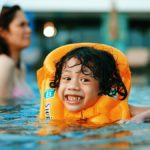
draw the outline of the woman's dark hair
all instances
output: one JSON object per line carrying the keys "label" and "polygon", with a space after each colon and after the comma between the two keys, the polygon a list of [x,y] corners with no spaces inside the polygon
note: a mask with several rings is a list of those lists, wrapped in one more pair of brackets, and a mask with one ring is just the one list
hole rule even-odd
{"label": "woman's dark hair", "polygon": [[[0,14],[0,31],[3,30],[9,30],[9,26],[11,22],[12,22],[15,17],[17,11],[21,10],[20,6],[16,5],[15,5],[11,7],[7,6],[3,6]],[[5,41],[5,40],[1,35],[0,37],[0,54],[5,54],[9,56],[9,47],[7,43],[7,41]]]}
{"label": "woman's dark hair", "polygon": [[9,56],[10,54],[8,45],[5,40],[1,37],[0,38],[0,54],[5,54]]}
{"label": "woman's dark hair", "polygon": [[113,56],[109,53],[105,51],[101,50],[101,51],[91,47],[79,47],[67,53],[56,65],[56,70],[55,77],[54,81],[50,82],[50,87],[54,88],[59,87],[60,80],[63,66],[64,66],[67,61],[74,57],[78,59],[80,62],[82,66],[81,71],[83,74],[87,74],[84,71],[84,67],[87,67],[92,71],[93,75],[94,78],[99,81],[99,89],[100,87],[99,95],[105,95],[112,96],[112,97],[117,95],[117,94],[121,95],[121,100],[124,100],[127,96],[128,95],[127,90],[120,76],[119,71],[117,67],[116,62]]}
{"label": "woman's dark hair", "polygon": [[16,5],[15,5],[11,7],[7,6],[3,6],[0,14],[0,28],[5,29],[7,29],[8,31],[10,23],[12,22],[15,17],[17,11],[21,10],[20,6]]}

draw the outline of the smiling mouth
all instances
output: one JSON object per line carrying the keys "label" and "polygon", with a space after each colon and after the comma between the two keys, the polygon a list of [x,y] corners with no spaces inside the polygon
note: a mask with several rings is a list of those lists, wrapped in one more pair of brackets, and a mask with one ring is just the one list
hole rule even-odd
{"label": "smiling mouth", "polygon": [[83,98],[83,97],[80,96],[68,95],[66,96],[65,97],[65,102],[69,103],[70,104],[77,104],[81,103],[81,102]]}

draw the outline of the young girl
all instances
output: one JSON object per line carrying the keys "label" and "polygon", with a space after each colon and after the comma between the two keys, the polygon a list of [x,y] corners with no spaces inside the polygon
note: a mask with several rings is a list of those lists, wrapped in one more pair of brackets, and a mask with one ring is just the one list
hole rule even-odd
{"label": "young girl", "polygon": [[79,122],[87,125],[88,124],[98,126],[122,120],[128,119],[140,111],[144,111],[149,108],[141,108],[137,109],[133,106],[129,108],[128,103],[128,96],[130,91],[131,83],[131,77],[129,67],[127,61],[125,57],[121,52],[116,49],[106,45],[97,44],[93,43],[79,43],[77,44],[72,44],[61,47],[55,50],[49,54],[44,63],[44,65],[38,72],[38,82],[41,94],[41,102],[40,117],[41,119],[62,120],[71,122]]}

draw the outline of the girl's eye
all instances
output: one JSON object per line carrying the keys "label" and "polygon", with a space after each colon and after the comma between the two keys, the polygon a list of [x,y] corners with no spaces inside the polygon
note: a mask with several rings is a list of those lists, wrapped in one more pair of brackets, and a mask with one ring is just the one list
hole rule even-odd
{"label": "girl's eye", "polygon": [[86,83],[84,82],[90,82],[90,80],[86,78],[82,78],[81,81],[82,82]]}
{"label": "girl's eye", "polygon": [[68,81],[72,79],[69,77],[62,77],[63,80]]}

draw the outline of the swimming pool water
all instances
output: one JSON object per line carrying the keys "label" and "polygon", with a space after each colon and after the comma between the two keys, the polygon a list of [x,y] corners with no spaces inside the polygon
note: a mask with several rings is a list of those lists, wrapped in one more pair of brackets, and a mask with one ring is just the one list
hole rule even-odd
{"label": "swimming pool water", "polygon": [[[39,93],[37,87],[36,82],[33,82],[32,86],[35,92],[35,99],[21,99],[22,103],[15,106],[4,107],[0,107],[0,150],[18,150],[30,149],[39,150],[37,149],[44,150],[59,150],[57,149],[66,150],[85,150],[83,149],[89,150],[93,149],[94,150],[100,150],[98,149],[105,150],[127,149],[138,150],[150,150],[150,123],[145,123],[137,124],[133,123],[125,124],[117,125],[119,124],[114,124],[99,128],[94,129],[90,128],[85,128],[78,126],[69,126],[61,131],[58,135],[57,132],[57,127],[53,129],[49,128],[49,133],[54,133],[56,134],[40,135],[38,134],[41,129],[44,125],[48,129],[48,125],[44,122],[41,123],[37,118],[39,110]],[[142,86],[135,85],[137,86],[133,86],[129,100],[129,103],[139,105],[150,105],[150,97],[149,93],[150,89],[150,86],[146,85]]]}

